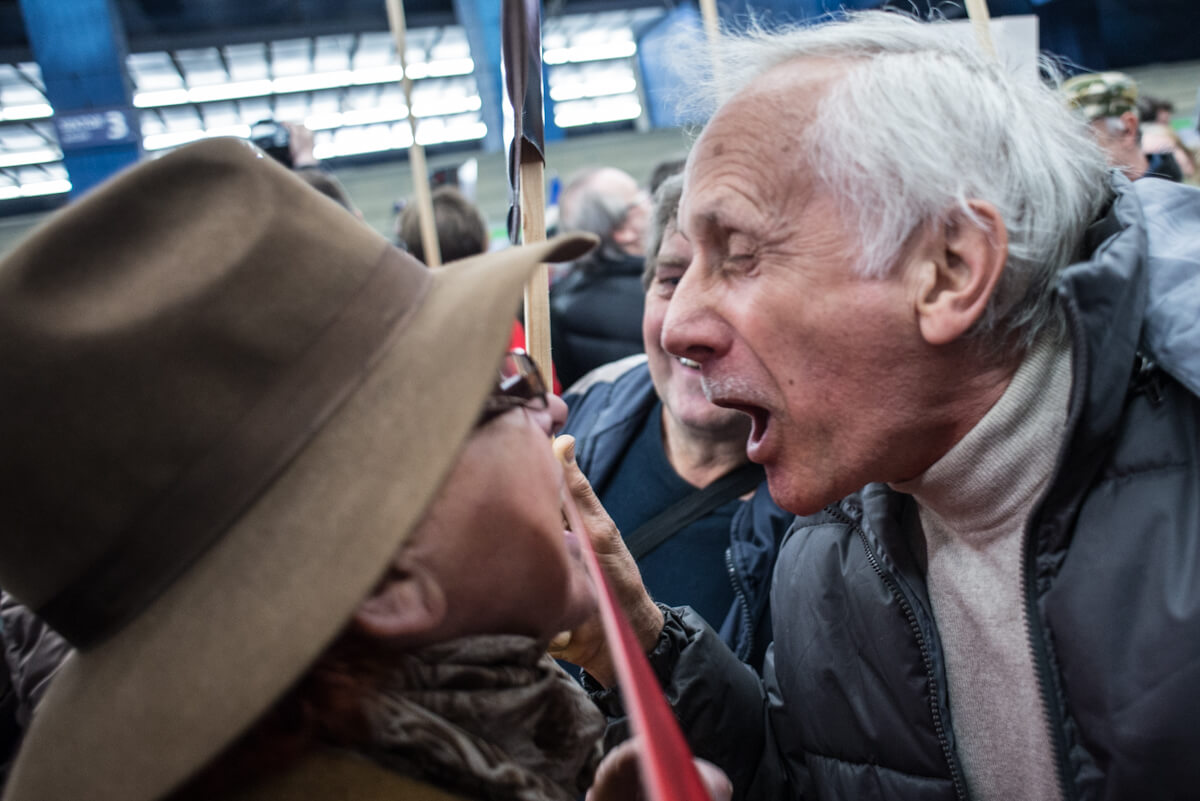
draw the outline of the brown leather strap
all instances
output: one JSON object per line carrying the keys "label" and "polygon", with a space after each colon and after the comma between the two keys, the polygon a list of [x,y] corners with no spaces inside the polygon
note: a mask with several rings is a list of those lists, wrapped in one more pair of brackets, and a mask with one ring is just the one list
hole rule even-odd
{"label": "brown leather strap", "polygon": [[149,605],[244,513],[362,382],[395,334],[403,328],[431,283],[428,272],[400,262],[404,257],[389,247],[363,284],[324,331],[234,427],[183,474],[177,482],[129,530],[117,546],[94,563],[88,570],[36,612],[77,648],[86,648],[106,638]]}

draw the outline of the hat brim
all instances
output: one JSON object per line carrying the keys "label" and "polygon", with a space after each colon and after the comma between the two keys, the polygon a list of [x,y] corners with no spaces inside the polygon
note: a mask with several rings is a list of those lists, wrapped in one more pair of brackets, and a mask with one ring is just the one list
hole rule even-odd
{"label": "hat brim", "polygon": [[6,788],[4,799],[150,801],[174,790],[241,734],[293,684],[337,635],[421,517],[468,437],[506,344],[521,287],[539,262],[572,260],[593,245],[586,237],[561,237],[556,240],[472,258],[435,271],[425,300],[368,377],[286,470],[216,544],[131,624],[103,644],[66,660],[37,711]]}

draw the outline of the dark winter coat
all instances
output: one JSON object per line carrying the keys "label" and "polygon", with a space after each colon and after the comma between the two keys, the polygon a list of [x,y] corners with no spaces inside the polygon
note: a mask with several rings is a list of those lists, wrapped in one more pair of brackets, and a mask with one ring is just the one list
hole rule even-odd
{"label": "dark winter coat", "polygon": [[642,326],[644,291],[641,280],[645,259],[627,255],[605,255],[598,253],[592,255],[586,263],[577,266],[553,286],[550,296],[550,309],[554,364],[562,386],[568,387],[594,368],[643,351]]}
{"label": "dark winter coat", "polygon": [[[1200,190],[1148,178],[1135,184],[1117,180],[1118,199],[1088,233],[1084,260],[1064,271],[1058,288],[1073,338],[1073,375],[1067,432],[1047,494],[1035,509],[1024,534],[1024,597],[1032,650],[1064,799],[1185,798],[1200,794],[1200,485]],[[948,702],[943,653],[921,570],[908,545],[919,523],[911,498],[872,484],[815,516],[799,519],[781,548],[772,593],[775,639],[760,682],[684,612],[672,612],[652,660],[695,750],[726,768],[741,799],[966,799]]]}

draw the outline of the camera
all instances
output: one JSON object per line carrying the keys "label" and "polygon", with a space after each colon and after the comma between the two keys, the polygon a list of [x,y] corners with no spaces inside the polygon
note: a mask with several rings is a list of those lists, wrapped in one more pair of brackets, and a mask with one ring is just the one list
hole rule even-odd
{"label": "camera", "polygon": [[289,168],[294,167],[291,151],[291,137],[289,129],[284,125],[272,119],[264,119],[251,126],[250,141],[269,155]]}

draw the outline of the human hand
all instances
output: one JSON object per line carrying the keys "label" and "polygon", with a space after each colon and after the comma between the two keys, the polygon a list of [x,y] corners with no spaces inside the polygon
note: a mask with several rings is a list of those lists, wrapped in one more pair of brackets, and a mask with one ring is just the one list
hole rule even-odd
{"label": "human hand", "polygon": [[308,127],[301,123],[285,122],[283,124],[289,131],[289,148],[293,168],[313,167],[319,164],[314,152],[315,145],[314,134]]}
{"label": "human hand", "polygon": [[[554,451],[563,466],[567,488],[577,507],[600,565],[619,607],[624,611],[643,650],[648,652],[655,646],[664,624],[663,616],[645,589],[636,563],[626,547],[617,528],[603,507],[574,459],[575,439],[570,436],[561,436],[554,440]],[[550,644],[550,653],[557,658],[579,665],[606,687],[616,683],[615,672],[602,627],[599,612],[571,632],[559,636]]]}
{"label": "human hand", "polygon": [[[623,742],[610,752],[599,765],[592,786],[587,793],[585,801],[640,801],[644,798],[638,764],[638,757],[641,750],[641,738],[637,737]],[[694,762],[701,779],[713,801],[730,801],[732,794],[732,786],[728,778],[720,768],[702,759],[694,758]]]}

